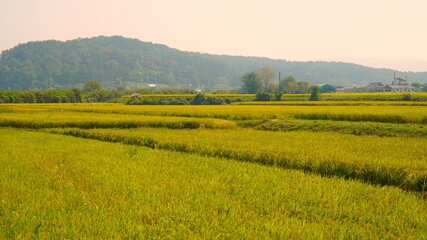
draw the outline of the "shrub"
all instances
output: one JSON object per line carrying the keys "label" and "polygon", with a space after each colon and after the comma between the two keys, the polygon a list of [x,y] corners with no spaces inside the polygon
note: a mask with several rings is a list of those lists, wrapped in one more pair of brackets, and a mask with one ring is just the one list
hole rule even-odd
{"label": "shrub", "polygon": [[411,101],[412,99],[412,95],[410,94],[405,94],[402,96],[402,100],[405,101]]}
{"label": "shrub", "polygon": [[258,92],[256,95],[255,101],[271,101],[272,99],[271,95],[269,93],[265,92]]}
{"label": "shrub", "polygon": [[309,99],[311,101],[320,101],[320,87],[316,85],[317,86],[313,86],[312,89],[312,91],[311,95]]}
{"label": "shrub", "polygon": [[196,95],[193,100],[193,104],[198,105],[200,105],[204,103],[205,102],[205,98],[204,94],[200,93]]}

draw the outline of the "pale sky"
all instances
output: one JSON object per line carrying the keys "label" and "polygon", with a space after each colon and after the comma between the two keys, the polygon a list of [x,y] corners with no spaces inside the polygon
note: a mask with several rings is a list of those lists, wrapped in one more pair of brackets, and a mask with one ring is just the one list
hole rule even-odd
{"label": "pale sky", "polygon": [[86,37],[119,35],[150,42],[164,44],[179,50],[218,54],[267,57],[295,61],[321,60],[354,62],[377,67],[385,67],[400,70],[427,71],[427,0],[0,0],[0,52],[25,42],[51,39],[64,40]]}

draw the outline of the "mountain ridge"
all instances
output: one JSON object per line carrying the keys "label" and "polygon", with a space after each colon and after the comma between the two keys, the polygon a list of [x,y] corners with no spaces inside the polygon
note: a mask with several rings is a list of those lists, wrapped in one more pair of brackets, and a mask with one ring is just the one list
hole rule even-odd
{"label": "mountain ridge", "polygon": [[99,80],[108,88],[120,87],[133,88],[154,84],[162,86],[199,88],[205,90],[237,88],[241,86],[240,78],[244,74],[266,66],[272,68],[276,73],[280,72],[282,77],[294,75],[298,81],[304,81],[314,84],[326,83],[334,85],[349,86],[360,86],[375,82],[381,82],[388,83],[392,81],[394,72],[400,77],[407,77],[409,82],[427,82],[427,72],[406,72],[368,67],[352,63],[315,61],[302,62],[282,60],[258,57],[222,55],[183,51],[163,45],[119,36],[99,36],[91,38],[81,38],[64,41],[52,40],[28,42],[4,51],[0,55],[0,88],[17,90],[76,87],[91,79]]}

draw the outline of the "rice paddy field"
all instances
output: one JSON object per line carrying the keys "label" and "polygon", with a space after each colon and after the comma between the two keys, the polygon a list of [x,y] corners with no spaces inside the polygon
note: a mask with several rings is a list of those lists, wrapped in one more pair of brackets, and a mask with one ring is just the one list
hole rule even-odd
{"label": "rice paddy field", "polygon": [[0,239],[78,239],[82,238],[111,239],[362,239],[427,239],[427,106],[423,102],[373,101],[337,101],[333,102],[282,102],[278,104],[251,103],[213,106],[149,106],[102,103],[97,104],[0,104]]}

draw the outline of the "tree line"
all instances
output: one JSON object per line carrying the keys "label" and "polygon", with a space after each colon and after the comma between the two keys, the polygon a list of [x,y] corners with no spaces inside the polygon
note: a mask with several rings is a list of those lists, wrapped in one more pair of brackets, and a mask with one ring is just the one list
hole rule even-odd
{"label": "tree line", "polygon": [[[84,39],[77,39],[64,42],[54,40],[21,44],[11,49],[2,52],[0,58],[0,88],[14,90],[37,90],[55,88],[80,88],[88,79],[96,79],[103,83],[106,90],[118,88],[133,89],[141,88],[143,85],[154,84],[175,88],[194,88],[206,91],[213,91],[219,89],[239,88],[241,84],[240,80],[242,75],[263,66],[268,66],[276,72],[284,72],[296,79],[318,84],[326,83],[338,86],[366,85],[372,82],[391,82],[394,70],[384,69],[375,69],[353,64],[333,62],[294,62],[256,57],[222,56],[181,51],[162,45],[150,43],[118,36],[112,37],[99,37]],[[423,83],[427,82],[427,73],[410,73],[399,73],[409,78],[411,82],[416,81]],[[286,88],[291,92],[302,92],[305,86],[292,84]]]}
{"label": "tree line", "polygon": [[71,103],[94,102],[103,102],[111,100],[111,99],[120,97],[122,93],[120,90],[108,91],[105,90],[100,82],[95,80],[89,80],[84,84],[83,89],[76,88],[60,89],[36,90],[19,91],[7,90],[0,90],[0,103]]}
{"label": "tree line", "polygon": [[83,88],[46,89],[48,90],[26,90],[22,91],[8,90],[2,90],[0,87],[0,103],[74,103],[120,101],[124,101],[123,96],[134,94],[194,94],[198,93],[194,89],[174,88],[145,88],[128,90],[122,87],[106,90],[101,82],[97,80],[89,80],[83,84]]}
{"label": "tree line", "polygon": [[311,90],[311,86],[308,82],[302,81],[297,81],[293,75],[286,76],[283,80],[279,77],[278,81],[274,81],[276,74],[272,68],[268,67],[262,67],[256,71],[252,71],[245,74],[241,77],[242,87],[242,93],[248,93],[253,94],[261,92],[273,93],[300,94],[309,93]]}

